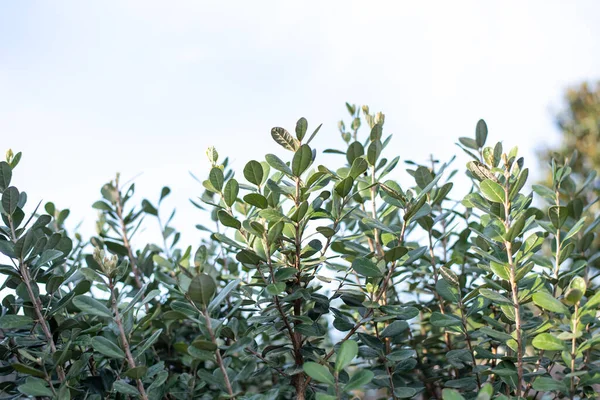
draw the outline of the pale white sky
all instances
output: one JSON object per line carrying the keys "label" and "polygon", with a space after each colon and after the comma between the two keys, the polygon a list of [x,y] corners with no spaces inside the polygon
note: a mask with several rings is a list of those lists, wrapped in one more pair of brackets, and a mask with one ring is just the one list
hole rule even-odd
{"label": "pale white sky", "polygon": [[[314,145],[320,149],[342,145],[335,124],[346,115],[344,101],[366,104],[386,114],[386,131],[395,135],[387,154],[424,162],[432,152],[445,160],[458,151],[454,144],[459,136],[472,135],[478,118],[487,119],[491,141],[503,140],[507,148],[518,144],[531,167],[538,167],[533,157],[536,147],[557,140],[551,114],[560,108],[564,88],[585,79],[597,79],[600,70],[599,27],[600,3],[593,1],[415,2],[351,1],[259,2],[141,1],[97,2],[64,1],[3,2],[0,6],[0,152],[9,148],[25,153],[13,182],[28,192],[30,201],[51,200],[72,210],[71,223],[84,220],[84,231],[92,231],[95,215],[90,206],[99,196],[99,188],[119,170],[126,179],[142,173],[136,180],[139,196],[155,199],[165,183],[175,192],[167,206],[178,208],[177,226],[185,233],[185,242],[195,245],[198,235],[193,227],[200,217],[187,200],[202,192],[188,171],[204,178],[208,168],[204,152],[211,145],[230,157],[239,172],[248,160],[279,149],[270,139],[270,127],[278,125],[292,130],[300,115],[309,119],[309,129],[322,122],[324,127]],[[465,165],[463,156],[455,166]]]}

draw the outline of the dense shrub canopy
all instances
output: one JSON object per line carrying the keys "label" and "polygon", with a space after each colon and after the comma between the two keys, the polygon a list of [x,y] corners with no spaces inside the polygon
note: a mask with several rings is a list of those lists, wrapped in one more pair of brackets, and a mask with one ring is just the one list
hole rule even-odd
{"label": "dense shrub canopy", "polygon": [[[600,381],[597,269],[591,268],[599,255],[590,251],[600,223],[591,206],[598,200],[589,188],[596,182],[595,172],[581,178],[570,175],[576,155],[550,163],[551,186],[528,184],[528,170],[516,147],[506,150],[501,143],[487,147],[487,125],[479,120],[473,137],[461,137],[458,144],[472,159],[465,168],[433,159],[425,166],[407,160],[405,172],[385,130],[384,115],[347,104],[351,122],[339,126],[344,145],[341,150],[324,150],[339,156],[337,164],[320,165],[316,149],[319,127],[309,129],[306,119],[298,120],[293,134],[277,126],[270,135],[282,148],[280,153],[257,156],[240,171],[233,171],[212,147],[207,153],[211,168],[199,199],[191,201],[210,215],[215,227],[197,226],[208,233],[201,247],[179,245],[179,234],[164,215],[160,202],[171,192],[166,186],[156,201],[136,199],[133,184],[123,187],[118,177],[101,188],[101,199],[92,205],[98,211],[97,234],[89,239],[67,233],[63,225],[69,213],[48,202],[28,216],[23,212],[28,198],[12,175],[22,155],[9,153],[0,166],[1,213],[0,248],[5,288],[13,289],[2,300],[0,323],[0,389],[5,398],[33,397],[63,399],[351,399],[434,398],[438,399],[593,398]],[[139,243],[136,233],[148,219],[157,219],[163,243]],[[463,197],[452,188],[454,179],[471,180],[471,191]],[[415,184],[400,185],[398,178],[406,173]]]}

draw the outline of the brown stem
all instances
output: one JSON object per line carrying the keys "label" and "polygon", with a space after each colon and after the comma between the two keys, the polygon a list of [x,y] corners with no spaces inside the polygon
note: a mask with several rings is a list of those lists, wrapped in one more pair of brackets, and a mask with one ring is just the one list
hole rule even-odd
{"label": "brown stem", "polygon": [[130,242],[128,236],[126,225],[124,220],[122,199],[120,193],[119,183],[119,179],[118,174],[115,181],[116,203],[116,211],[120,226],[123,243],[124,247],[126,248],[131,265],[137,288],[141,289],[143,285],[141,274],[137,266],[136,262]]}
{"label": "brown stem", "polygon": [[[461,318],[462,324],[465,334],[465,338],[469,352],[470,352],[472,360],[474,371],[477,367],[476,359],[472,345],[471,337],[468,332],[468,324],[466,316],[464,309],[464,305],[462,301],[459,296],[458,306],[461,311]],[[476,377],[478,389],[481,389],[481,380],[478,372],[476,372]]]}
{"label": "brown stem", "polygon": [[572,335],[571,344],[571,373],[572,375],[570,380],[571,398],[574,399],[575,395],[575,364],[577,353],[576,330],[577,332],[578,319],[579,303],[576,303],[575,305],[571,331]]}
{"label": "brown stem", "polygon": [[[512,242],[505,240],[504,243],[509,265],[509,274],[512,298],[515,314],[515,324],[517,347],[517,367],[518,379],[516,393],[517,397],[520,397],[522,392],[523,374],[523,354],[522,343],[521,318],[519,305],[518,288],[516,280],[516,267],[513,259]],[[509,182],[510,172],[507,164],[505,172],[505,181],[504,192],[505,196],[504,203],[505,219],[504,223],[506,232],[508,232],[511,226],[510,218],[511,204],[509,192],[510,186]]]}
{"label": "brown stem", "polygon": [[[557,282],[554,286],[553,294],[555,297],[557,293],[558,283],[558,279],[560,264],[560,253],[561,247],[560,232],[560,228],[558,228],[555,236],[556,246],[555,260],[554,273],[554,277]],[[560,207],[560,195],[557,186],[557,189],[555,193],[556,197],[556,206]],[[560,209],[559,212],[560,214]],[[560,215],[559,218],[560,220]]]}
{"label": "brown stem", "polygon": [[217,347],[215,350],[215,355],[220,369],[223,375],[226,387],[229,394],[231,398],[235,399],[232,388],[231,383],[229,379],[227,371],[220,353],[214,332],[212,329],[212,326],[209,314],[205,308],[202,313],[204,317],[206,322],[206,326],[210,336],[212,343]]}
{"label": "brown stem", "polygon": [[[340,344],[351,338],[358,330],[362,325],[366,323],[369,317],[373,314],[374,310],[373,308],[370,308],[365,314],[351,329],[339,342]],[[395,262],[389,269],[388,273],[385,277],[381,285],[378,293],[374,300],[375,304],[379,301],[387,289],[390,282],[391,282],[395,267]],[[402,227],[401,234],[399,238],[399,244],[404,244],[404,236],[406,229],[407,224],[404,220]],[[334,349],[331,349],[320,362],[324,363],[331,358],[335,354]],[[307,377],[305,383],[306,386],[311,381],[311,377]]]}
{"label": "brown stem", "polygon": [[[126,360],[130,368],[135,368],[136,364],[130,349],[129,342],[125,333],[125,330],[121,318],[114,289],[114,282],[109,278],[109,286],[111,294],[112,307],[115,318],[115,322],[118,328],[120,337],[124,351],[126,356]],[[140,396],[142,400],[148,400],[143,383],[141,379],[136,379],[137,386]]]}
{"label": "brown stem", "polygon": [[[33,292],[28,266],[24,263],[22,259],[19,259],[20,272],[27,291],[33,305],[37,320],[43,331],[49,345],[52,353],[57,351],[54,340],[42,311],[42,304],[40,298]],[[63,368],[59,365],[56,366],[57,374],[61,383],[65,381],[65,374]]]}

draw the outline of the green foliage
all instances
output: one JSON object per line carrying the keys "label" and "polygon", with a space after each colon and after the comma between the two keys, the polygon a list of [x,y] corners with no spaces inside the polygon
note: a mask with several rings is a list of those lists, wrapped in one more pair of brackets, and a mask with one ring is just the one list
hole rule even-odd
{"label": "green foliage", "polygon": [[[180,247],[180,235],[171,224],[174,211],[165,220],[162,203],[171,190],[163,187],[157,201],[135,199],[135,184],[122,185],[118,176],[100,189],[101,199],[92,205],[99,214],[95,236],[70,235],[63,226],[70,213],[50,203],[26,215],[27,194],[14,186],[20,153],[0,163],[0,184],[3,225],[0,229],[1,272],[9,294],[2,299],[0,357],[1,389],[7,398],[30,397],[65,399],[319,399],[386,398],[487,399],[534,398],[545,395],[561,398],[594,398],[599,378],[600,295],[593,266],[599,255],[589,249],[596,238],[600,219],[589,209],[595,178],[579,181],[568,163],[551,162],[553,183],[527,189],[528,171],[516,147],[506,153],[501,143],[487,147],[488,128],[484,121],[477,122],[474,137],[460,137],[458,145],[471,159],[465,168],[450,169],[454,160],[442,163],[432,157],[426,166],[407,159],[406,174],[415,184],[401,184],[399,157],[393,153],[383,114],[347,104],[352,122],[339,125],[344,148],[324,150],[341,156],[339,164],[319,164],[317,134],[303,117],[296,124],[294,136],[284,128],[274,127],[270,135],[282,148],[278,154],[254,155],[241,172],[231,170],[213,147],[208,150],[208,178],[200,181],[204,192],[191,202],[206,214],[215,227],[196,226],[208,234],[200,246]],[[140,243],[136,234],[142,229],[158,229],[162,243]],[[453,183],[464,172],[473,185],[465,196],[455,193]],[[547,211],[534,206],[546,201]]]}

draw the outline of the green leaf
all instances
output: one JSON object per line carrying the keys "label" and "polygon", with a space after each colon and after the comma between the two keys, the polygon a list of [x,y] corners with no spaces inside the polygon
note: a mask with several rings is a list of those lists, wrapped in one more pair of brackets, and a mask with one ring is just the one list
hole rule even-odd
{"label": "green leaf", "polygon": [[80,295],[73,298],[72,302],[74,306],[78,308],[84,313],[89,315],[93,315],[103,317],[112,318],[113,315],[110,309],[106,307],[103,303],[91,297],[84,295]]}
{"label": "green leaf", "polygon": [[10,184],[12,176],[12,169],[9,164],[4,161],[0,161],[0,191],[4,191]]}
{"label": "green leaf", "polygon": [[457,391],[453,389],[449,389],[447,388],[442,390],[442,399],[445,400],[464,400],[464,397]]}
{"label": "green leaf", "polygon": [[494,389],[491,383],[488,382],[482,386],[476,398],[476,400],[491,400],[491,399],[494,394]]}
{"label": "green leaf", "polygon": [[396,387],[394,390],[394,394],[396,398],[411,398],[415,396],[417,392],[417,390],[413,388],[409,387]]}
{"label": "green leaf", "polygon": [[268,208],[268,202],[266,198],[262,195],[257,193],[250,193],[246,195],[243,198],[246,203],[261,209],[265,209]]}
{"label": "green leaf", "polygon": [[415,180],[420,189],[426,188],[428,184],[432,182],[434,177],[430,170],[427,168],[423,166],[419,166],[415,172],[414,175]]}
{"label": "green leaf", "polygon": [[388,337],[394,337],[399,335],[403,332],[407,330],[409,326],[407,322],[405,321],[395,321],[390,324],[381,332],[380,336],[385,338]]}
{"label": "green leaf", "polygon": [[386,251],[384,257],[385,261],[388,262],[392,262],[398,260],[404,256],[408,251],[408,249],[402,246],[397,246]]}
{"label": "green leaf", "polygon": [[581,229],[585,224],[586,220],[586,217],[582,217],[568,232],[564,237],[564,238],[561,237],[562,240],[565,241],[576,235]]}
{"label": "green leaf", "polygon": [[571,280],[564,299],[567,304],[572,305],[579,303],[581,299],[586,291],[587,287],[585,280],[581,277],[577,276]]}
{"label": "green leaf", "polygon": [[245,165],[243,172],[244,177],[250,182],[258,186],[261,185],[264,175],[263,167],[258,161],[252,160]]}
{"label": "green leaf", "polygon": [[349,392],[358,389],[364,389],[364,385],[365,386],[373,380],[374,374],[371,370],[361,369],[352,376],[344,387],[344,391]]}
{"label": "green leaf", "polygon": [[474,139],[466,137],[460,137],[459,140],[460,143],[464,146],[471,149],[476,150],[479,148],[477,143]]}
{"label": "green leaf", "polygon": [[381,153],[382,149],[382,144],[380,140],[376,140],[376,141],[371,142],[367,150],[367,160],[371,166],[375,166],[378,159]]}
{"label": "green leaf", "polygon": [[492,261],[491,263],[490,261],[490,267],[493,272],[499,277],[507,281],[510,281],[510,273],[509,269],[506,265],[498,263]]}
{"label": "green leaf", "polygon": [[239,251],[236,256],[236,260],[244,264],[254,265],[258,265],[261,261],[261,258],[253,251],[246,249],[242,249],[244,250]]}
{"label": "green leaf", "polygon": [[518,193],[521,189],[522,189],[526,182],[528,177],[528,169],[526,168],[521,171],[521,172],[518,178],[518,179],[513,185],[510,190],[509,197],[509,199],[513,200]]}
{"label": "green leaf", "polygon": [[0,326],[4,329],[19,329],[29,327],[33,324],[33,319],[27,316],[23,315],[8,314],[0,317]]}
{"label": "green leaf", "polygon": [[63,252],[59,250],[52,249],[48,249],[43,251],[39,258],[36,262],[36,267],[38,267],[42,266],[63,256]]}
{"label": "green leaf", "polygon": [[286,284],[283,282],[277,282],[279,283],[271,284],[267,285],[266,290],[269,295],[274,296],[275,296],[283,292],[286,288]]}
{"label": "green leaf", "polygon": [[486,199],[492,202],[500,203],[504,203],[505,199],[505,193],[503,188],[497,183],[489,179],[484,179],[480,184],[480,188],[483,195]]}
{"label": "green leaf", "polygon": [[481,295],[493,301],[494,302],[501,304],[511,304],[512,306],[512,301],[510,300],[506,297],[500,294],[493,290],[485,288],[480,288],[479,291]]}
{"label": "green leaf", "polygon": [[460,326],[462,323],[460,319],[454,316],[446,314],[442,314],[439,312],[433,312],[430,318],[430,323],[437,327],[441,327]]}
{"label": "green leaf", "polygon": [[488,132],[488,130],[487,125],[483,119],[480,119],[477,124],[476,127],[476,142],[478,147],[480,148],[484,147],[487,138]]}
{"label": "green leaf", "polygon": [[223,210],[219,210],[217,214],[219,220],[224,226],[229,227],[236,229],[240,229],[241,227],[241,222],[234,217],[230,215],[227,211]]}
{"label": "green leaf", "polygon": [[139,391],[133,386],[127,383],[126,381],[122,380],[118,380],[113,383],[113,390],[126,395],[135,396],[139,397],[140,395]]}
{"label": "green leaf", "polygon": [[303,369],[305,373],[313,379],[317,381],[322,383],[326,383],[331,385],[335,385],[335,381],[333,376],[327,367],[324,366],[315,362],[305,362],[303,365]]}
{"label": "green leaf", "polygon": [[439,279],[435,287],[438,294],[444,299],[454,304],[458,303],[459,298],[460,300],[458,286],[450,284],[447,280],[443,279]]}
{"label": "green leaf", "polygon": [[556,229],[560,229],[566,221],[568,217],[568,208],[563,206],[551,206],[548,210],[548,214],[551,222]]}
{"label": "green leaf", "polygon": [[467,168],[475,178],[481,181],[488,179],[496,182],[496,177],[489,169],[486,165],[478,161],[471,161],[467,164]]}
{"label": "green leaf", "polygon": [[352,263],[352,269],[360,275],[366,277],[379,277],[383,276],[382,271],[378,268],[376,264],[369,260],[365,258],[356,258]]}
{"label": "green leaf", "polygon": [[549,333],[543,333],[538,335],[533,339],[532,344],[535,348],[542,350],[556,351],[565,349],[565,345],[563,341],[557,338],[553,335]]}
{"label": "green leaf", "polygon": [[537,377],[533,382],[532,386],[534,390],[543,392],[558,391],[562,392],[567,393],[568,389],[563,381],[555,378],[542,376],[543,377]]}
{"label": "green leaf", "polygon": [[28,396],[39,397],[44,397],[53,398],[53,393],[47,385],[46,381],[38,378],[28,377],[25,382],[25,383],[18,386],[18,390],[23,394]]}
{"label": "green leaf", "polygon": [[227,284],[210,303],[207,308],[209,312],[214,310],[218,308],[222,304],[225,299],[232,291],[236,289],[239,284],[241,283],[241,279],[235,279]]}
{"label": "green leaf", "polygon": [[137,345],[135,350],[136,352],[135,358],[138,358],[140,356],[147,350],[157,341],[163,330],[162,329],[158,329],[148,338],[142,342]]}
{"label": "green leaf", "polygon": [[110,340],[101,336],[97,336],[92,338],[91,344],[93,349],[97,352],[102,354],[110,358],[121,359],[125,359],[125,354],[121,348],[117,344]]}
{"label": "green leaf", "polygon": [[371,130],[370,135],[370,141],[381,140],[382,136],[382,126],[380,123],[376,123]]}
{"label": "green leaf", "polygon": [[4,240],[0,239],[0,253],[1,253],[11,258],[16,258],[16,256],[14,252],[14,244],[8,240]]}
{"label": "green leaf", "polygon": [[276,170],[280,171],[288,175],[293,175],[291,169],[280,159],[276,156],[272,154],[266,154],[265,159],[270,166]]}
{"label": "green leaf", "polygon": [[346,368],[358,354],[358,345],[355,341],[351,340],[347,340],[342,343],[339,349],[336,353],[336,357],[335,370],[339,372]]}
{"label": "green leaf", "polygon": [[308,145],[304,144],[296,151],[292,160],[292,172],[295,177],[300,177],[303,172],[311,165],[312,161],[312,156],[313,154],[311,149]]}
{"label": "green leaf", "polygon": [[204,273],[201,273],[193,278],[189,286],[188,291],[188,295],[191,300],[198,304],[203,305],[208,305],[210,301],[215,293],[216,289],[216,285],[212,277]]}
{"label": "green leaf", "polygon": [[358,157],[356,158],[355,158],[352,164],[349,174],[349,176],[355,179],[359,177],[361,175],[367,170],[368,166],[368,164],[366,160],[362,157]]}
{"label": "green leaf", "polygon": [[439,271],[445,280],[454,285],[457,286],[459,285],[459,280],[457,275],[450,269],[444,266],[441,266],[439,270]]}
{"label": "green leaf", "polygon": [[569,315],[570,313],[567,307],[557,299],[553,297],[550,293],[546,292],[538,292],[533,294],[532,298],[534,303],[540,307],[546,310],[563,314]]}
{"label": "green leaf", "polygon": [[296,151],[299,146],[298,140],[293,137],[288,131],[283,128],[279,127],[274,127],[271,131],[271,135],[274,140],[280,145],[286,149],[292,151]]}
{"label": "green leaf", "polygon": [[144,366],[139,366],[132,368],[128,369],[125,373],[125,377],[126,376],[133,379],[140,379],[144,377],[148,369],[148,367]]}
{"label": "green leaf", "polygon": [[209,175],[209,180],[213,187],[219,192],[222,190],[224,182],[224,176],[223,171],[222,169],[217,167],[213,167],[210,172]]}
{"label": "green leaf", "polygon": [[342,198],[348,195],[352,189],[354,183],[354,179],[350,176],[349,176],[344,179],[338,183],[336,184],[334,189],[337,194]]}
{"label": "green leaf", "polygon": [[17,208],[19,200],[19,192],[17,188],[13,186],[9,186],[11,187],[6,188],[2,194],[2,200],[1,198],[2,205],[4,212],[8,215],[13,215]]}
{"label": "green leaf", "polygon": [[26,374],[42,378],[46,376],[44,372],[37,369],[24,364],[16,363],[11,364],[11,366],[14,370],[20,373]]}
{"label": "green leaf", "polygon": [[269,222],[273,222],[274,223],[278,222],[282,220],[285,220],[289,222],[290,220],[277,210],[268,208],[270,209],[265,209],[260,211],[259,214],[260,217],[263,218]]}
{"label": "green leaf", "polygon": [[346,158],[348,162],[349,165],[353,165],[354,162],[356,158],[361,157],[364,155],[364,148],[363,146],[360,142],[356,141],[349,145],[347,150],[346,153]]}
{"label": "green leaf", "polygon": [[306,118],[302,117],[297,121],[295,130],[297,139],[301,142],[307,132],[307,128],[308,124]]}
{"label": "green leaf", "polygon": [[225,203],[230,207],[234,204],[237,198],[239,191],[239,185],[236,180],[232,178],[226,184],[223,191],[223,195]]}
{"label": "green leaf", "polygon": [[391,361],[396,362],[398,362],[403,361],[410,358],[414,358],[416,355],[416,351],[411,349],[402,349],[400,350],[396,350],[390,353],[385,357]]}

